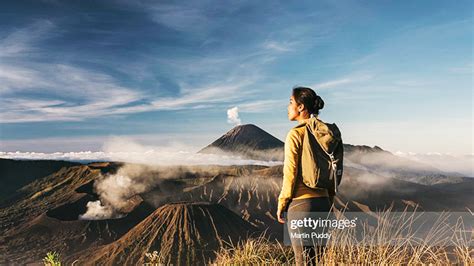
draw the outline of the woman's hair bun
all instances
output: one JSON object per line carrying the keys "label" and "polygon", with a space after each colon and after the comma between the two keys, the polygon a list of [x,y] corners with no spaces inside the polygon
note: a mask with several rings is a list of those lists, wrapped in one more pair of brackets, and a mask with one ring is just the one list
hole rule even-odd
{"label": "woman's hair bun", "polygon": [[294,87],[292,93],[293,96],[298,104],[303,104],[307,110],[310,114],[319,114],[319,110],[323,108],[324,106],[324,102],[320,96],[316,94],[316,92],[310,88],[306,87]]}
{"label": "woman's hair bun", "polygon": [[314,109],[317,110],[323,109],[324,105],[324,101],[322,99],[319,95],[316,95],[314,105]]}

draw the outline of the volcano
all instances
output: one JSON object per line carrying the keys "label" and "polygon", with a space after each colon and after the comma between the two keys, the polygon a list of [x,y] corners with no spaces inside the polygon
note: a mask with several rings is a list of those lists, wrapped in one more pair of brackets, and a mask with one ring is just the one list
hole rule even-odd
{"label": "volcano", "polygon": [[280,140],[270,134],[257,126],[252,124],[238,125],[232,129],[209,145],[199,151],[198,153],[212,153],[216,154],[225,153],[230,153],[240,155],[246,158],[252,159],[269,160],[283,160],[283,151],[284,143]]}
{"label": "volcano", "polygon": [[195,265],[209,262],[219,248],[246,238],[257,231],[256,228],[222,205],[205,202],[177,202],[166,204],[156,210],[121,238],[111,244],[105,245],[98,249],[90,249],[68,259],[79,263],[95,265],[99,264],[116,265],[143,264],[147,252],[157,251],[162,259],[159,263],[182,265]]}

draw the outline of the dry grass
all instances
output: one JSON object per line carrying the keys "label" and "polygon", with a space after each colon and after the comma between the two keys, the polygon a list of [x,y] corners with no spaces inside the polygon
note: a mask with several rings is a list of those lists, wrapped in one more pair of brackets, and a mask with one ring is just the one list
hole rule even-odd
{"label": "dry grass", "polygon": [[242,242],[236,243],[227,242],[229,247],[220,249],[217,253],[217,256],[213,264],[221,265],[222,264],[229,265],[227,264],[242,265],[260,265],[264,264],[269,265],[278,265],[291,263],[293,260],[293,251],[291,247],[282,245],[278,242],[273,242],[267,239],[266,232],[264,232],[256,237],[250,238]]}
{"label": "dry grass", "polygon": [[[449,214],[442,214],[430,229],[428,234],[423,238],[418,238],[413,225],[418,216],[416,211],[406,211],[396,220],[388,219],[391,209],[377,213],[379,220],[376,226],[364,225],[362,236],[365,244],[356,244],[357,238],[354,229],[338,230],[332,231],[332,236],[326,247],[321,261],[323,265],[352,264],[362,265],[371,264],[395,265],[405,264],[424,264],[447,265],[455,264],[466,265],[474,265],[474,257],[472,233],[464,231],[464,226],[461,220],[454,226],[446,223]],[[220,265],[237,264],[256,264],[285,265],[294,263],[293,250],[288,246],[283,246],[277,242],[270,242],[263,234],[255,238],[249,239],[243,242],[231,244],[231,248],[223,248],[217,252],[217,256],[214,264]]]}
{"label": "dry grass", "polygon": [[146,261],[144,264],[144,265],[149,266],[157,266],[166,265],[165,261],[166,257],[160,252],[156,251],[145,253]]}

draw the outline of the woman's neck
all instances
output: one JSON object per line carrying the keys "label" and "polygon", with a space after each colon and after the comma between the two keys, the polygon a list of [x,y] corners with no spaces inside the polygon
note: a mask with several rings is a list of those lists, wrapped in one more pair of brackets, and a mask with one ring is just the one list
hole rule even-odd
{"label": "woman's neck", "polygon": [[301,123],[310,118],[310,115],[306,115],[308,116],[301,116],[297,119],[298,123]]}

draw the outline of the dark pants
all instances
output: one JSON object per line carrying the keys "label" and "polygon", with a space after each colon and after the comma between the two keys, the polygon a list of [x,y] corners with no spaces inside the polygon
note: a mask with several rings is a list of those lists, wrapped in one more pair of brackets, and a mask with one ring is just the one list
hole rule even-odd
{"label": "dark pants", "polygon": [[[297,199],[293,199],[290,203],[287,210],[287,215],[288,221],[296,217],[295,211],[301,217],[301,213],[308,212],[329,212],[331,207],[330,201],[328,197],[313,197],[315,198]],[[316,265],[317,259],[322,257],[324,250],[324,246],[305,246],[292,239],[292,246],[295,256],[295,261],[296,265]],[[290,228],[288,223],[286,223],[288,227],[290,233],[292,229]]]}

